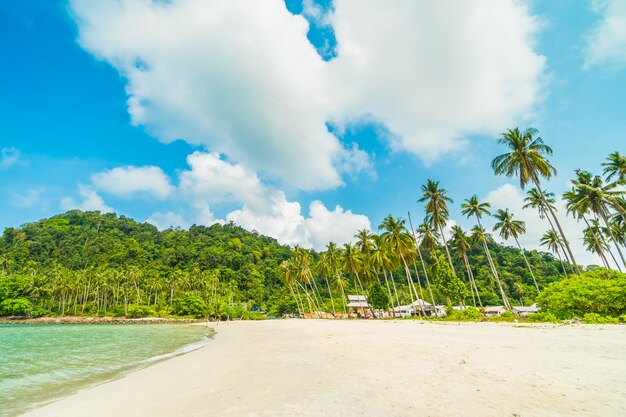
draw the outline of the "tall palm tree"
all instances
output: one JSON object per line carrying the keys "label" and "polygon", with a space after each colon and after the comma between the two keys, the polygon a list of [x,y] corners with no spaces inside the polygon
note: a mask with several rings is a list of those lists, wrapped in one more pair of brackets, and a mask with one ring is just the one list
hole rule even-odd
{"label": "tall palm tree", "polygon": [[471,246],[468,237],[460,226],[456,225],[451,227],[452,235],[452,244],[456,249],[460,257],[463,259],[466,269],[470,286],[474,306],[476,306],[476,298],[478,299],[478,303],[482,308],[482,302],[475,281],[467,255],[467,253],[471,248]]}
{"label": "tall palm tree", "polygon": [[[387,270],[391,270],[395,267],[391,253],[384,244],[384,240],[378,235],[373,235],[373,239],[374,245],[370,253],[369,261],[372,265],[372,268],[377,274],[382,270],[384,277],[386,286],[391,304],[392,310],[399,304],[399,300],[396,287],[394,281],[390,287]],[[392,285],[394,290],[397,304],[394,306],[394,293],[392,293]]]}
{"label": "tall palm tree", "polygon": [[475,217],[477,221],[477,228],[473,229],[475,234],[483,244],[483,247],[487,256],[488,262],[501,294],[505,306],[510,309],[510,305],[507,298],[500,280],[498,272],[488,247],[486,233],[481,223],[481,219],[483,215],[491,215],[489,210],[490,206],[489,202],[481,203],[476,195],[473,195],[462,204],[462,214],[469,218],[470,217]]}
{"label": "tall palm tree", "polygon": [[[362,295],[366,295],[359,272],[363,271],[365,261],[362,254],[355,246],[350,243],[346,243],[343,250],[341,262],[344,271],[355,278],[355,287]],[[373,317],[373,311],[370,306],[370,310]]]}
{"label": "tall palm tree", "polygon": [[546,246],[552,253],[556,254],[561,263],[562,269],[565,276],[567,277],[567,272],[563,263],[563,260],[560,255],[560,250],[566,251],[563,247],[563,242],[561,238],[555,231],[550,229],[544,233],[540,240],[540,246]]}
{"label": "tall palm tree", "polygon": [[369,230],[363,229],[358,231],[354,237],[357,239],[355,244],[356,248],[360,250],[364,255],[369,255],[373,247],[373,234]]}
{"label": "tall palm tree", "polygon": [[405,225],[404,219],[395,219],[392,215],[388,215],[379,226],[379,230],[384,230],[381,236],[384,245],[396,253],[404,267],[411,297],[411,303],[419,297],[418,293],[414,285],[407,261],[411,261],[416,254],[415,242],[412,236],[408,234]]}
{"label": "tall palm tree", "polygon": [[[510,303],[507,296],[499,276],[497,269],[489,251],[487,241],[490,237],[486,230],[481,225],[475,225],[472,229],[472,238],[476,241],[481,242],[485,251],[490,268],[492,272],[492,276],[497,286],[504,304],[506,308],[511,309]],[[493,284],[493,281],[490,282]]]}
{"label": "tall palm tree", "polygon": [[513,219],[513,215],[507,208],[506,210],[498,209],[494,215],[494,216],[498,221],[494,226],[493,231],[499,231],[501,237],[506,240],[512,237],[516,243],[531,275],[532,279],[537,291],[540,291],[535,277],[529,262],[525,255],[525,252],[518,240],[519,236],[526,232],[525,222]]}
{"label": "tall palm tree", "polygon": [[283,284],[289,288],[290,292],[296,303],[298,309],[299,315],[304,315],[303,306],[301,306],[301,300],[296,295],[294,291],[294,286],[296,278],[296,274],[295,268],[291,260],[285,260],[280,264],[278,272],[279,272],[279,276]]}
{"label": "tall palm tree", "polygon": [[312,257],[311,253],[298,245],[297,244],[294,248],[293,260],[294,264],[297,268],[297,281],[301,283],[308,298],[309,294],[305,287],[308,285],[312,292],[312,302],[318,312],[318,316],[321,316],[322,309],[321,304],[321,297],[318,290],[317,285],[311,270]]}
{"label": "tall palm tree", "polygon": [[327,262],[334,272],[335,276],[335,284],[337,288],[339,288],[342,294],[343,304],[344,313],[347,313],[347,298],[345,292],[345,281],[342,276],[340,272],[340,267],[341,251],[333,241],[327,244],[325,253]]}
{"label": "tall palm tree", "polygon": [[618,242],[619,238],[613,235],[609,222],[609,218],[611,215],[611,209],[620,212],[626,213],[626,209],[622,208],[620,199],[626,192],[619,188],[618,182],[605,183],[601,177],[584,170],[576,170],[576,179],[572,180],[573,187],[571,191],[566,194],[572,210],[581,213],[592,212],[596,217],[601,218],[609,233],[609,236],[614,242],[624,266],[626,266],[626,260]]}
{"label": "tall palm tree", "polygon": [[[418,236],[416,236],[416,232],[413,226],[410,212],[408,212],[408,217],[411,230],[411,234],[415,242],[416,249],[422,268],[426,282],[427,288],[433,305],[435,305],[434,298],[431,285],[429,276],[425,261],[420,248],[421,244],[418,240]],[[432,245],[431,250],[436,246],[436,231],[433,233],[431,229],[430,222],[425,220],[425,227],[429,228],[429,234],[431,241]],[[419,274],[418,277],[418,282],[420,287],[420,291],[422,300],[425,300],[422,287],[419,281]],[[417,267],[414,259],[414,267],[417,272]]]}
{"label": "tall palm tree", "polygon": [[420,248],[425,248],[431,251],[435,250],[438,246],[437,240],[438,238],[438,232],[433,227],[431,222],[426,217],[422,224],[417,227],[417,250],[427,282],[427,286],[432,303],[435,304],[432,288],[427,270],[425,261]]}
{"label": "tall palm tree", "polygon": [[622,183],[626,182],[626,155],[622,155],[618,152],[613,152],[607,157],[607,161],[601,164],[604,168],[603,174],[607,175],[606,180],[610,182],[615,178],[618,182]]}
{"label": "tall palm tree", "polygon": [[329,261],[327,253],[322,253],[320,258],[316,265],[316,268],[319,274],[324,278],[331,302],[332,310],[333,317],[336,317],[336,311],[333,298],[333,293],[332,293],[328,277],[330,275],[333,273],[334,265]]}
{"label": "tall palm tree", "polygon": [[[544,200],[546,199],[540,184],[540,178],[548,179],[557,173],[556,168],[550,163],[546,157],[552,155],[552,149],[543,142],[542,138],[537,136],[538,132],[535,128],[529,128],[522,132],[517,128],[510,129],[498,138],[498,143],[508,147],[510,151],[493,158],[492,167],[496,175],[506,175],[507,177],[518,176],[520,185],[523,190],[529,182],[534,184]],[[579,269],[556,214],[556,210],[548,204],[546,206],[561,236],[570,260],[579,274]]]}
{"label": "tall palm tree", "polygon": [[605,267],[609,270],[609,263],[605,255],[605,253],[609,248],[605,240],[601,237],[602,233],[599,226],[599,222],[594,219],[589,227],[585,228],[583,232],[583,243],[587,251],[596,253],[602,261]]}
{"label": "tall palm tree", "polygon": [[447,190],[439,187],[439,182],[428,179],[426,184],[421,186],[422,193],[422,197],[417,200],[421,203],[426,203],[426,213],[430,221],[435,228],[439,230],[443,243],[452,271],[456,275],[450,253],[447,244],[443,228],[445,227],[449,216],[449,210],[447,204],[454,202],[451,198],[447,196]]}

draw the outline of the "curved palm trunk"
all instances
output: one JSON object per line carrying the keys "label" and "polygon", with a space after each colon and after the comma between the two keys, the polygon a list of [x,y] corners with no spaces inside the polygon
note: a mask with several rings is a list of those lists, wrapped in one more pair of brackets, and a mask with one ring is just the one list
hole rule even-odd
{"label": "curved palm trunk", "polygon": [[[426,301],[425,300],[424,294],[418,270],[415,259],[413,261],[415,273],[416,273],[416,277],[418,282],[418,286],[420,291],[420,296],[422,301]],[[422,304],[422,313],[424,317],[425,315],[424,308]]]}
{"label": "curved palm trunk", "polygon": [[303,314],[303,311],[301,309],[299,301],[295,294],[295,293],[291,284],[288,285],[291,295],[293,296],[297,306],[299,315],[302,314]]}
{"label": "curved palm trunk", "polygon": [[400,306],[399,298],[396,285],[395,282],[392,271],[390,271],[390,279],[392,283],[396,300],[398,306]]}
{"label": "curved palm trunk", "polygon": [[[602,212],[600,214],[612,240],[616,248],[624,266],[626,267],[626,261],[622,252],[619,244],[613,233],[606,216],[606,213]],[[621,273],[621,269],[618,264],[618,269]]]}
{"label": "curved palm trunk", "polygon": [[475,308],[476,306],[476,297],[474,292],[474,288],[471,275],[466,260],[466,256],[463,252],[463,255],[462,255],[466,269],[466,271],[470,288],[472,299],[472,301]]}
{"label": "curved palm trunk", "polygon": [[[605,243],[607,242],[606,241],[602,235],[598,236],[595,231],[591,226],[584,215],[582,217],[587,227],[593,234],[595,238],[599,238]],[[617,267],[621,273],[621,269],[618,262],[615,257],[608,244],[607,243],[608,251],[610,255]],[[604,259],[602,255],[598,255],[601,259],[605,265],[607,269],[610,269],[607,263]],[[598,220],[596,216],[595,218],[597,220]],[[596,250],[596,254],[598,254],[597,252]]]}
{"label": "curved palm trunk", "polygon": [[533,178],[533,182],[534,182],[544,202],[545,202],[550,214],[553,218],[560,234],[562,238],[566,249],[574,269],[577,274],[580,275],[580,270],[575,260],[573,253],[556,214],[550,204],[548,204],[545,196],[536,178]]}
{"label": "curved palm trunk", "polygon": [[[416,310],[414,305],[413,304],[414,300],[416,301],[417,298],[419,298],[416,290],[415,289],[414,284],[412,280],[412,276],[410,273],[408,265],[403,255],[399,255],[403,263],[407,280],[411,294],[411,299],[412,297],[411,303],[414,313],[416,313]],[[424,308],[422,304],[421,307],[422,314],[424,314]],[[415,299],[413,299],[414,294],[415,295]]]}
{"label": "curved palm trunk", "polygon": [[479,291],[478,291],[474,276],[466,254],[464,252],[463,256],[466,267],[468,271],[468,273],[471,278],[471,285],[473,285],[479,304],[482,308],[482,302],[480,298]]}
{"label": "curved palm trunk", "polygon": [[312,317],[314,314],[311,298],[306,288],[298,281],[296,281],[297,285],[299,285],[302,289],[304,293],[307,300],[307,301],[311,315]]}
{"label": "curved palm trunk", "polygon": [[[504,303],[506,307],[510,310],[510,304],[501,284],[501,283],[497,269],[489,251],[487,241],[483,235],[481,241],[482,239],[484,249],[486,253],[492,272],[496,281],[502,297]],[[482,229],[482,225],[478,216],[476,216],[479,227]]]}
{"label": "curved palm trunk", "polygon": [[336,311],[333,298],[333,295],[330,287],[328,278],[325,276],[324,276],[329,294],[330,299],[333,313],[333,317],[337,318],[336,317]]}
{"label": "curved palm trunk", "polygon": [[515,241],[522,255],[531,275],[534,284],[538,292],[539,291],[540,291],[535,277],[530,265],[525,255],[524,250],[521,246],[517,238],[517,237],[514,236]]}
{"label": "curved palm trunk", "polygon": [[[408,212],[408,216],[412,234],[416,244],[417,253],[418,253],[425,277],[426,278],[427,286],[431,299],[434,309],[436,306],[428,274],[426,269],[424,260],[421,253],[420,246],[417,241],[414,229],[412,223],[410,212]],[[445,245],[446,249],[447,251],[447,245]],[[451,260],[451,258],[448,259]]]}
{"label": "curved palm trunk", "polygon": [[[355,270],[354,269],[355,276],[362,292],[363,296],[366,296],[365,291],[360,279],[358,272]],[[372,307],[371,307],[368,302],[369,309],[372,315],[372,317],[374,317],[374,313]],[[364,310],[365,309],[361,308],[363,314],[364,314]]]}
{"label": "curved palm trunk", "polygon": [[348,314],[347,309],[347,298],[345,294],[345,290],[343,284],[341,284],[339,272],[336,268],[335,270],[336,276],[338,280],[339,285],[342,293],[343,301],[343,305],[344,313],[347,314]]}
{"label": "curved palm trunk", "polygon": [[309,284],[312,288],[314,301],[316,302],[318,311],[318,317],[322,317],[321,313],[322,315],[323,310],[321,306],[321,300],[322,298],[320,294],[316,283],[314,278],[310,272],[308,278]]}
{"label": "curved palm trunk", "polygon": [[395,317],[395,307],[394,305],[393,296],[389,282],[386,272],[385,268],[383,268],[382,267],[384,276],[387,289],[389,294],[391,307],[392,315],[392,317]]}

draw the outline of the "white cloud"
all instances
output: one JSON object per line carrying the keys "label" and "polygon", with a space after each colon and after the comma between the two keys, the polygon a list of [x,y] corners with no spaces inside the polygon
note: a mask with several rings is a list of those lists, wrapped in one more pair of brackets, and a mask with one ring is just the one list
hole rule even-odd
{"label": "white cloud", "polygon": [[[305,1],[304,13],[311,18],[332,23],[337,38],[337,58],[325,63],[307,39],[308,22],[302,17],[289,14],[283,0],[250,1],[217,1],[195,0],[163,2],[71,0],[71,7],[78,24],[80,45],[116,68],[127,79],[128,107],[133,121],[166,143],[179,138],[229,157],[264,177],[304,190],[325,189],[340,186],[346,151],[326,127],[326,122],[341,125],[370,116],[391,129],[393,146],[430,160],[464,145],[463,135],[479,132],[497,132],[529,114],[540,97],[540,83],[546,60],[532,50],[534,37],[539,25],[524,3],[515,0],[432,1],[377,2],[373,0],[337,0],[330,14]],[[356,171],[367,164],[346,164]]]}
{"label": "white cloud", "polygon": [[588,68],[595,65],[610,64],[620,66],[626,65],[626,2],[623,0],[606,0],[593,2],[595,10],[601,14],[601,19],[591,32],[587,40],[584,67]]}
{"label": "white cloud", "polygon": [[103,171],[92,175],[92,182],[97,189],[116,196],[125,198],[129,198],[137,194],[141,194],[155,197],[159,199],[163,199],[169,196],[172,190],[169,179],[159,167],[153,166],[144,166],[140,167],[130,166],[124,167],[117,167],[110,170]]}
{"label": "white cloud", "polygon": [[145,221],[155,226],[160,230],[171,228],[169,227],[175,228],[180,227],[185,229],[191,226],[181,215],[172,211],[165,212],[155,212]]}
{"label": "white cloud", "polygon": [[371,225],[367,216],[357,214],[353,214],[350,210],[345,210],[340,206],[337,205],[333,211],[329,211],[322,202],[316,200],[311,203],[309,209],[309,216],[305,221],[305,227],[308,233],[311,246],[317,249],[323,249],[330,241],[340,244],[347,243],[354,240],[354,235],[361,229],[371,230]]}
{"label": "white cloud", "polygon": [[61,200],[61,208],[64,210],[69,210],[76,209],[84,211],[99,211],[103,213],[111,212],[115,211],[106,204],[100,195],[95,190],[90,187],[82,185],[79,185],[78,193],[82,200],[78,201],[71,197],[66,197]]}
{"label": "white cloud", "polygon": [[20,208],[28,208],[37,206],[44,210],[48,208],[48,203],[46,199],[42,198],[42,194],[47,190],[43,187],[37,187],[28,189],[21,193],[14,193],[11,200],[13,206]]}
{"label": "white cloud", "polygon": [[[523,209],[525,195],[516,186],[507,183],[491,191],[483,200],[492,203],[492,213],[499,209],[508,209],[515,215],[514,219],[525,221],[527,233],[519,238],[520,242],[525,249],[536,249],[545,252],[550,252],[546,247],[539,246],[540,238],[550,227],[547,219],[540,219],[537,211],[533,209]],[[602,265],[601,261],[595,254],[586,252],[582,244],[582,231],[585,227],[584,223],[579,223],[571,217],[567,216],[564,203],[559,199],[557,203],[558,215],[577,262],[581,264],[593,264]],[[492,218],[484,221],[490,229],[495,222]],[[494,239],[499,242],[504,241],[496,232],[492,232]],[[505,242],[510,245],[515,247],[515,241]]]}
{"label": "white cloud", "polygon": [[0,154],[0,169],[7,169],[15,165],[19,161],[21,154],[20,150],[16,148],[12,147],[6,147],[1,149]]}

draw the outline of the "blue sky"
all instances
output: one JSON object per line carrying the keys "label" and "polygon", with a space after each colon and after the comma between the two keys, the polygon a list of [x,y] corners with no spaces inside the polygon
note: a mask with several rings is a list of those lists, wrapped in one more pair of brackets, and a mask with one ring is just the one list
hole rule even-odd
{"label": "blue sky", "polygon": [[[459,215],[459,204],[473,193],[499,207],[509,204],[517,216],[533,224],[524,243],[534,248],[538,234],[548,227],[518,206],[521,195],[513,180],[493,176],[489,163],[501,151],[494,138],[507,127],[535,126],[555,152],[552,161],[560,173],[546,187],[559,194],[564,191],[575,167],[597,171],[610,151],[626,151],[626,44],[622,31],[611,30],[611,22],[626,22],[626,8],[621,1],[589,2],[571,0],[487,3],[480,1],[447,13],[443,4],[385,4],[390,9],[376,10],[375,3],[271,1],[257,11],[246,2],[233,2],[223,10],[203,2],[138,2],[124,9],[119,2],[12,0],[0,3],[0,127],[0,191],[4,197],[0,217],[0,227],[12,227],[73,208],[111,210],[164,227],[232,220],[288,242],[320,247],[328,240],[348,240],[356,228],[378,225],[387,213],[405,217],[408,209],[418,221],[424,216],[416,202],[420,185],[429,177],[440,181],[454,200],[451,217],[465,228],[473,224]],[[485,21],[470,15],[472,8],[482,8]],[[572,220],[568,225],[576,242],[578,227]],[[579,248],[583,262],[596,262]]]}

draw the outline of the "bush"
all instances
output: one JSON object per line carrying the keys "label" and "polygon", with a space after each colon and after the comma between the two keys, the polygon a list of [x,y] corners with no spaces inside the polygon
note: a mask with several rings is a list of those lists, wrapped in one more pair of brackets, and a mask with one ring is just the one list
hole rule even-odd
{"label": "bush", "polygon": [[370,287],[368,295],[368,303],[375,309],[381,309],[383,310],[389,308],[389,298],[387,292],[383,289],[379,283],[375,282]]}
{"label": "bush", "polygon": [[206,317],[207,313],[207,308],[206,304],[202,298],[191,293],[188,292],[183,294],[175,300],[175,314],[182,316],[190,316],[198,318]]}
{"label": "bush", "polygon": [[582,273],[579,277],[574,275],[549,285],[538,295],[537,304],[545,311],[552,313],[560,319],[567,319],[577,316],[584,316],[589,313],[594,313],[601,316],[618,316],[626,313],[626,274],[606,269],[596,269]]}
{"label": "bush", "polygon": [[582,321],[587,324],[618,324],[620,320],[616,317],[606,316],[602,316],[596,313],[588,313],[583,316]]}
{"label": "bush", "polygon": [[144,305],[130,305],[128,308],[128,317],[133,318],[138,318],[151,316],[155,316],[156,314],[155,310],[152,307]]}
{"label": "bush", "polygon": [[480,320],[482,317],[482,315],[478,309],[474,307],[468,307],[468,308],[462,311],[461,314],[462,318],[469,320]]}
{"label": "bush", "polygon": [[264,320],[266,319],[266,315],[262,313],[258,312],[246,311],[244,311],[241,317],[242,319],[247,320]]}
{"label": "bush", "polygon": [[3,301],[0,305],[0,314],[8,316],[25,316],[31,314],[32,308],[32,304],[28,299],[22,298],[16,298],[12,299],[7,299]]}

